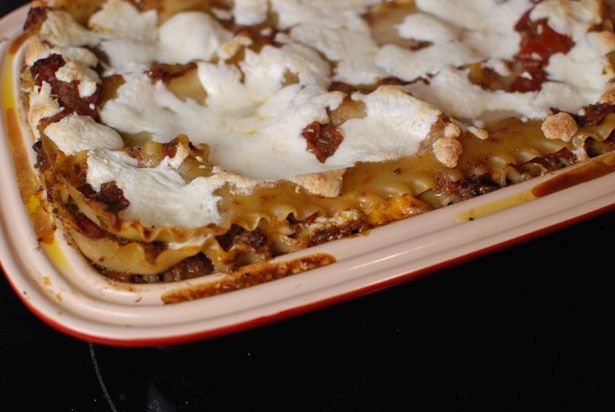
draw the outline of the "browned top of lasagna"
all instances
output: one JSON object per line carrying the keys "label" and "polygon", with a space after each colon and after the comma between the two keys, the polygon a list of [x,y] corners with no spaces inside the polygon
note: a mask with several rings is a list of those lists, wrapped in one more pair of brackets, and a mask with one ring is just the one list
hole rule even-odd
{"label": "browned top of lasagna", "polygon": [[[615,36],[601,0],[462,0],[380,0],[76,1],[35,2],[25,27],[32,35],[26,47],[24,81],[29,124],[39,142],[44,177],[79,248],[91,259],[110,270],[145,274],[158,273],[203,251],[219,270],[245,258],[240,251],[230,252],[240,244],[251,251],[250,263],[441,207],[611,150],[615,101],[612,58]],[[134,262],[108,257],[120,250]]]}

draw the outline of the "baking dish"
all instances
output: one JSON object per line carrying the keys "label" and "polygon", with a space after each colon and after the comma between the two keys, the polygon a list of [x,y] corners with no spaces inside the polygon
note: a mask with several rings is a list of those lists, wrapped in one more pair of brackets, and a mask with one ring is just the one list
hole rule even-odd
{"label": "baking dish", "polygon": [[[446,266],[492,251],[605,211],[615,208],[615,190],[614,155],[610,154],[581,165],[397,223],[373,230],[368,235],[333,242],[277,259],[285,261],[321,254],[332,256],[337,263],[319,269],[236,292],[208,298],[199,298],[202,287],[216,279],[215,275],[185,282],[159,285],[130,285],[114,282],[98,274],[73,248],[66,244],[60,230],[55,235],[56,242],[48,245],[39,244],[30,222],[28,212],[20,196],[15,174],[12,152],[21,146],[27,168],[35,162],[30,147],[34,141],[20,120],[16,97],[21,54],[16,40],[27,11],[23,7],[0,21],[0,53],[2,72],[2,137],[0,141],[0,184],[2,189],[0,223],[0,258],[7,278],[26,306],[45,321],[61,331],[94,342],[127,346],[163,345],[189,341],[231,332],[277,320],[413,279]],[[11,109],[16,117],[6,116]],[[38,206],[26,202],[30,209]]]}

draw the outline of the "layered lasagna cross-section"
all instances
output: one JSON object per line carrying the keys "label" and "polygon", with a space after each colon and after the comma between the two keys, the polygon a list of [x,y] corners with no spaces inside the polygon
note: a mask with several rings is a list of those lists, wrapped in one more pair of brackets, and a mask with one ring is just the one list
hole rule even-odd
{"label": "layered lasagna cross-section", "polygon": [[34,2],[24,29],[28,32],[22,81],[24,107],[35,142],[41,181],[70,242],[101,272],[118,280],[137,282],[171,281],[230,271],[437,209],[615,150],[615,91],[613,60],[615,41],[608,5],[599,0],[394,0],[143,0],[50,0]]}

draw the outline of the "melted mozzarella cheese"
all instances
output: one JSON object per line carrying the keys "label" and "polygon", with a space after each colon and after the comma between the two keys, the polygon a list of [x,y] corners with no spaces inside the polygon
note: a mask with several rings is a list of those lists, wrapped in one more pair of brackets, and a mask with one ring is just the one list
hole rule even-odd
{"label": "melted mozzarella cheese", "polygon": [[558,53],[552,56],[546,69],[549,79],[562,82],[571,86],[582,96],[586,102],[597,102],[613,76],[614,70],[607,55],[615,50],[615,36],[611,31],[600,32],[590,31],[592,27],[601,22],[600,7],[600,2],[596,0],[583,0],[574,2],[558,0],[547,0],[540,3],[532,10],[530,16],[532,20],[547,19],[550,26],[559,33],[572,37],[575,43],[572,49],[566,54]]}
{"label": "melted mozzarella cheese", "polygon": [[236,23],[240,25],[256,25],[264,22],[267,18],[269,7],[268,0],[234,0],[233,15]]}
{"label": "melted mozzarella cheese", "polygon": [[[485,56],[503,59],[510,59],[518,52],[521,38],[514,28],[517,23],[528,10],[530,10],[533,4],[530,0],[508,0],[504,1],[496,0],[482,1],[486,5],[483,12],[475,16],[475,19],[481,19],[480,23],[473,27],[466,27],[467,31],[464,37],[463,41],[470,46]],[[454,2],[466,4],[470,3],[481,3],[481,1],[465,0],[463,2]]]}
{"label": "melted mozzarella cheese", "polygon": [[42,25],[39,34],[43,38],[53,46],[70,47],[79,47],[89,45],[96,45],[99,41],[98,37],[77,23],[68,13],[59,11],[49,11],[45,21]]}
{"label": "melted mozzarella cheese", "polygon": [[81,64],[85,66],[91,67],[95,67],[98,63],[98,59],[94,53],[87,49],[82,47],[58,47],[51,49],[50,54],[58,54],[64,57],[68,61]]}
{"label": "melted mozzarella cheese", "polygon": [[408,39],[438,43],[448,43],[454,41],[459,40],[461,36],[460,30],[454,25],[442,20],[428,14],[418,12],[413,14],[408,15],[398,27],[398,31],[401,37]]}
{"label": "melted mozzarella cheese", "polygon": [[[441,1],[418,1],[416,6],[430,14],[421,11],[408,15],[398,29],[400,37],[407,39],[430,42],[426,47],[414,51],[394,45],[384,45],[376,55],[376,64],[388,74],[406,81],[411,81],[450,66],[457,67],[472,63],[512,57],[518,50],[520,38],[514,29],[515,24],[530,6],[527,0],[511,0],[506,2],[484,1],[463,1],[454,3]],[[472,24],[468,24],[464,19],[469,12],[469,18]],[[459,11],[462,16],[454,14]]]}
{"label": "melted mozzarella cheese", "polygon": [[320,0],[315,1],[299,0],[272,0],[272,8],[279,16],[279,28],[285,30],[290,28],[290,37],[297,41],[314,48],[323,54],[330,60],[337,62],[335,80],[352,84],[370,84],[382,77],[384,73],[375,64],[375,58],[378,48],[371,35],[370,28],[361,17],[367,6],[381,3],[373,0],[348,0],[332,2]]}
{"label": "melted mozzarella cheese", "polygon": [[518,93],[509,93],[502,91],[488,91],[468,81],[468,71],[449,68],[443,70],[429,80],[429,84],[418,82],[407,87],[418,98],[430,103],[442,109],[445,113],[461,119],[468,119],[493,120],[515,115],[541,119],[548,116],[553,108],[565,111],[576,111],[579,107],[589,103],[571,87],[563,83],[545,82],[540,92]]}
{"label": "melted mozzarella cheese", "polygon": [[180,134],[186,134],[197,143],[207,140],[227,131],[222,124],[222,120],[212,111],[191,100],[183,101],[170,92],[161,81],[154,85],[146,74],[139,70],[133,73],[124,75],[125,83],[118,90],[118,96],[106,104],[101,111],[101,120],[112,127],[123,132],[134,134],[149,133],[156,142],[168,142]]}
{"label": "melted mozzarella cheese", "polygon": [[437,72],[443,68],[450,66],[461,66],[467,63],[477,62],[483,59],[482,57],[461,43],[453,42],[437,46],[429,47],[414,52],[394,45],[386,45],[379,52],[376,60],[379,67],[385,70],[388,74],[406,81],[412,81],[420,77]]}
{"label": "melted mozzarella cheese", "polygon": [[184,64],[196,60],[209,61],[221,45],[231,39],[232,35],[221,26],[221,24],[205,13],[199,12],[184,12],[176,15],[171,18],[160,27],[159,34],[159,49],[156,58],[160,63],[175,64]]}
{"label": "melted mozzarella cheese", "polygon": [[520,36],[514,29],[515,25],[526,11],[532,7],[532,3],[528,0],[462,0],[452,2],[448,0],[417,0],[416,3],[419,10],[433,15],[447,22],[464,30],[462,38],[464,43],[486,57],[510,58],[517,52],[520,41]]}
{"label": "melted mozzarella cheese", "polygon": [[[377,161],[405,156],[416,152],[440,114],[438,110],[394,88],[382,88],[367,96],[357,95],[358,100],[364,98],[368,114],[366,119],[347,122],[341,129],[346,138],[335,155],[323,164],[307,149],[307,143],[301,136],[303,129],[312,122],[329,123],[327,110],[335,110],[345,96],[338,92],[327,92],[315,84],[307,85],[274,86],[272,94],[262,103],[241,83],[238,69],[220,65],[200,64],[199,75],[208,94],[208,104],[204,107],[192,101],[182,101],[169,92],[162,83],[151,84],[149,78],[139,73],[126,77],[126,82],[118,91],[118,97],[107,104],[101,112],[102,121],[117,129],[129,133],[150,133],[155,141],[168,142],[179,134],[187,134],[195,144],[208,144],[212,148],[211,161],[226,171],[262,182],[267,182],[350,167],[359,161]],[[372,139],[376,132],[390,137],[380,140]]]}
{"label": "melted mozzarella cheese", "polygon": [[112,67],[123,68],[135,64],[150,64],[156,57],[158,32],[157,25],[157,14],[154,10],[142,13],[133,5],[123,0],[109,0],[102,9],[91,17],[88,24],[91,29],[100,39],[100,48],[107,56]]}
{"label": "melted mozzarella cheese", "polygon": [[241,80],[242,76],[241,72],[237,67],[226,65],[223,63],[214,64],[210,63],[199,63],[198,68],[198,76],[201,83],[207,94],[207,105],[212,110],[219,113],[247,113],[252,109],[253,103],[248,93]]}
{"label": "melted mozzarella cheese", "polygon": [[[161,82],[154,84],[143,73],[136,73],[126,77],[126,83],[118,89],[118,98],[107,103],[101,112],[101,118],[107,124],[119,130],[129,133],[150,133],[153,139],[160,142],[168,142],[179,134],[187,134],[194,143],[211,145],[212,151],[212,160],[229,171],[251,178],[263,180],[276,180],[326,170],[307,149],[307,143],[300,136],[303,129],[314,121],[328,123],[327,110],[336,110],[344,96],[336,92],[329,93],[317,86],[290,85],[275,92],[262,104],[249,100],[247,90],[239,81],[237,72],[220,66],[203,64],[199,69],[200,78],[205,79],[204,87],[212,93],[213,103],[204,108],[193,101],[182,101],[172,94]],[[243,107],[232,106],[226,98],[228,91],[252,103]]]}
{"label": "melted mozzarella cheese", "polygon": [[88,23],[89,27],[99,35],[107,37],[117,38],[146,39],[151,40],[155,39],[156,28],[158,19],[156,11],[152,10],[142,13],[133,5],[123,0],[110,0],[105,3],[101,9],[91,17]]}
{"label": "melted mozzarella cheese", "polygon": [[245,85],[252,99],[256,101],[262,101],[282,88],[286,73],[297,75],[300,85],[317,85],[325,89],[330,85],[330,65],[314,50],[299,44],[290,44],[279,48],[265,46],[258,54],[247,49],[245,59],[241,64],[241,68],[245,76]]}
{"label": "melted mozzarella cheese", "polygon": [[[327,164],[335,164],[344,165],[353,164],[360,161],[377,162],[399,158],[417,153],[422,142],[427,138],[433,125],[442,113],[433,107],[411,96],[400,87],[390,86],[383,86],[367,96],[358,95],[352,97],[363,102],[366,108],[366,117],[362,119],[355,119],[348,121],[341,126],[346,139],[332,158],[328,159]],[[385,138],[374,138],[380,136]]]}
{"label": "melted mozzarella cheese", "polygon": [[62,110],[57,100],[52,97],[52,89],[50,84],[46,82],[43,82],[41,87],[35,87],[30,96],[28,112],[28,122],[33,133],[36,139],[40,139],[40,132],[38,127],[39,123],[42,119],[48,118],[62,112]]}
{"label": "melted mozzarella cheese", "polygon": [[598,101],[608,83],[613,77],[613,70],[607,56],[610,52],[615,51],[615,35],[610,36],[592,32],[579,39],[567,55],[559,53],[552,56],[546,69],[550,79],[561,82],[571,86],[583,97],[586,102],[594,102]]}
{"label": "melted mozzarella cheese", "polygon": [[118,133],[110,127],[98,123],[89,117],[76,114],[71,114],[58,122],[50,125],[45,129],[45,133],[65,155],[73,155],[85,150],[100,149],[119,149],[124,146],[124,142]]}
{"label": "melted mozzarella cheese", "polygon": [[167,158],[156,168],[139,168],[137,161],[123,152],[97,149],[89,152],[87,162],[88,166],[87,181],[96,191],[100,191],[102,184],[115,182],[130,203],[128,208],[119,213],[124,220],[139,220],[143,225],[152,227],[165,226],[175,226],[193,228],[219,223],[221,219],[217,206],[221,198],[213,193],[225,184],[216,178],[199,177],[188,184],[172,166],[172,159]]}

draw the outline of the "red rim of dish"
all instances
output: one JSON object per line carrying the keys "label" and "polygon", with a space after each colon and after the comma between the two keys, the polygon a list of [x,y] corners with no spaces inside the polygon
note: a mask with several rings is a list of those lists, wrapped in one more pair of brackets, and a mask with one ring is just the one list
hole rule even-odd
{"label": "red rim of dish", "polygon": [[154,347],[179,345],[231,334],[255,328],[301,315],[392,287],[427,275],[507,248],[559,230],[615,210],[615,203],[596,210],[517,237],[428,267],[417,271],[398,276],[392,279],[381,281],[362,288],[308,304],[295,307],[278,313],[223,327],[205,331],[173,336],[154,338],[130,339],[124,340],[86,334],[70,328],[48,317],[24,297],[9,277],[0,261],[4,275],[10,285],[24,305],[38,318],[52,328],[60,332],[83,341],[102,345],[120,347]]}

